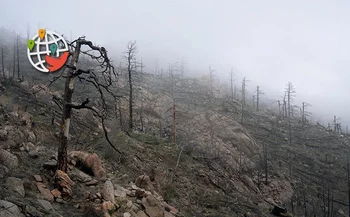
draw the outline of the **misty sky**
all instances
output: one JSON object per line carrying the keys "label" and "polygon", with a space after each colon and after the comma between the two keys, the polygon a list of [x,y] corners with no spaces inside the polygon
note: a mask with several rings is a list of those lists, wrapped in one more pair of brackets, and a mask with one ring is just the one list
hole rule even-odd
{"label": "misty sky", "polygon": [[267,97],[272,98],[281,96],[286,83],[291,80],[296,89],[297,102],[304,100],[313,104],[313,113],[323,115],[324,120],[331,120],[334,113],[350,124],[350,117],[347,113],[347,108],[350,104],[349,92],[350,72],[350,1],[298,0],[283,1],[279,0],[248,0],[244,1],[232,0],[174,0],[170,1],[166,0],[104,0],[94,1],[70,0],[50,1],[0,0],[0,26],[15,30],[25,36],[28,23],[33,36],[38,28],[46,28],[74,38],[83,35],[100,45],[106,46],[117,62],[129,40],[136,40],[139,48],[139,56],[143,58],[149,72],[154,70],[156,59],[158,59],[158,64],[165,68],[169,62],[176,62],[183,56],[187,63],[188,70],[207,74],[210,63],[222,81],[227,80],[230,69],[234,66],[238,81],[245,75],[251,81],[248,85],[251,89],[258,84],[264,89]]}

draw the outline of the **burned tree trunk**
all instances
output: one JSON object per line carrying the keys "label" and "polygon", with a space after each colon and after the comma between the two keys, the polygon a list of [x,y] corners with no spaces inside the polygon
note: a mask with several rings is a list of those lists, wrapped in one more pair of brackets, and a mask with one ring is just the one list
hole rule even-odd
{"label": "burned tree trunk", "polygon": [[70,66],[67,70],[67,75],[65,83],[65,90],[63,98],[63,111],[61,123],[60,141],[60,145],[58,149],[58,170],[63,170],[61,171],[67,172],[67,150],[69,134],[70,123],[72,112],[72,108],[70,105],[72,102],[72,97],[74,90],[74,69],[76,68],[78,61],[80,52],[81,44],[77,43],[75,50],[71,59]]}
{"label": "burned tree trunk", "polygon": [[5,74],[4,61],[4,49],[2,46],[1,51],[1,62],[2,68],[3,78],[7,77],[6,76]]}

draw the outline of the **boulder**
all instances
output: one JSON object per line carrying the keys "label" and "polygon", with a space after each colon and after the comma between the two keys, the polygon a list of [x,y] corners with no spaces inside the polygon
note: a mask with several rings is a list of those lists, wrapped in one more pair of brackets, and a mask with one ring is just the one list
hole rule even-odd
{"label": "boulder", "polygon": [[145,212],[141,210],[136,213],[136,217],[148,217],[145,213]]}
{"label": "boulder", "polygon": [[29,151],[28,155],[32,158],[35,159],[39,157],[39,154],[37,150],[35,149],[30,151]]}
{"label": "boulder", "polygon": [[50,190],[42,183],[38,182],[37,185],[37,187],[43,198],[44,199],[49,201],[52,202],[54,201],[54,199],[53,195],[52,195]]}
{"label": "boulder", "polygon": [[39,175],[33,175],[34,179],[38,182],[42,182],[43,180],[41,176]]}
{"label": "boulder", "polygon": [[21,179],[14,177],[8,177],[6,180],[6,184],[10,190],[14,191],[15,192],[21,196],[23,197],[25,196],[25,192],[23,182]]}
{"label": "boulder", "polygon": [[73,151],[69,154],[69,158],[75,160],[76,164],[76,165],[79,169],[79,166],[82,170],[91,172],[93,176],[97,177],[98,178],[103,178],[101,177],[105,176],[105,171],[103,167],[102,166],[102,162],[101,160],[96,153],[90,154],[85,152],[79,151]]}
{"label": "boulder", "polygon": [[142,188],[146,190],[147,191],[154,191],[155,189],[149,176],[147,175],[142,175],[138,177],[137,178],[135,182],[136,186],[139,186],[137,187]]}
{"label": "boulder", "polygon": [[0,200],[0,216],[3,217],[17,217],[21,216],[21,212],[18,206],[10,202],[2,200]]}
{"label": "boulder", "polygon": [[0,141],[6,141],[8,138],[8,133],[5,129],[1,129],[3,130],[0,130]]}
{"label": "boulder", "polygon": [[5,166],[10,169],[16,168],[18,165],[18,158],[14,155],[8,151],[4,150],[5,149],[0,149],[0,164],[4,165]]}
{"label": "boulder", "polygon": [[115,194],[113,184],[110,180],[107,180],[104,184],[102,194],[103,199],[107,201],[112,201],[110,202],[115,203],[114,192]]}
{"label": "boulder", "polygon": [[148,195],[147,197],[142,199],[142,204],[145,208],[145,212],[151,217],[163,217],[164,215],[164,209],[165,211],[163,204],[156,198],[152,195]]}
{"label": "boulder", "polygon": [[72,189],[71,189],[74,184],[74,183],[66,173],[60,170],[57,170],[54,177],[55,182],[58,186],[58,190],[62,192],[65,196],[72,197],[73,193],[72,194]]}
{"label": "boulder", "polygon": [[58,165],[57,161],[52,159],[53,160],[48,161],[43,164],[43,168],[49,170],[54,170],[56,169]]}
{"label": "boulder", "polygon": [[6,166],[2,165],[0,165],[0,178],[3,178],[9,171],[9,170]]}
{"label": "boulder", "polygon": [[38,198],[37,202],[41,209],[40,210],[48,212],[54,209],[53,208],[52,206],[48,201],[39,199]]}

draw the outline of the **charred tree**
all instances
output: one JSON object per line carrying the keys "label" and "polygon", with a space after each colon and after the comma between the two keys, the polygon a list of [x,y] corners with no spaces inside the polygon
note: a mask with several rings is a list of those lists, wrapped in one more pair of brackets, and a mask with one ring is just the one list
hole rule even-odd
{"label": "charred tree", "polygon": [[125,56],[127,63],[128,80],[129,84],[129,130],[132,130],[133,128],[133,80],[133,74],[135,73],[137,66],[136,62],[136,58],[137,48],[135,40],[134,42],[129,42],[127,46],[127,50],[125,52]]}
{"label": "charred tree", "polygon": [[[106,48],[95,46],[91,41],[87,41],[84,37],[81,37],[69,44],[71,48],[71,58],[70,62],[64,71],[57,77],[55,77],[51,84],[61,78],[65,78],[64,96],[61,98],[53,96],[54,101],[59,102],[63,104],[62,108],[61,129],[59,137],[58,160],[58,165],[57,169],[62,171],[67,172],[67,150],[70,132],[71,121],[72,117],[73,109],[87,109],[92,111],[94,115],[98,116],[101,120],[104,134],[109,144],[115,150],[119,153],[123,153],[116,149],[112,144],[108,137],[104,121],[107,116],[107,107],[105,100],[104,93],[107,92],[116,97],[109,89],[113,82],[113,78],[117,77],[113,66],[108,58]],[[94,107],[90,107],[88,98],[84,101],[80,103],[73,103],[74,84],[76,77],[80,81],[88,83],[95,87],[102,101],[102,109],[99,110]],[[85,54],[91,57],[92,59],[97,61],[102,71],[96,71],[92,69],[85,70],[77,68],[80,54]],[[97,53],[99,54],[96,56],[81,50],[82,46],[86,46]]]}
{"label": "charred tree", "polygon": [[233,69],[232,67],[230,74],[230,83],[231,97],[231,101],[234,101],[235,97],[234,84],[233,85],[234,79],[234,74]]}
{"label": "charred tree", "polygon": [[1,47],[1,62],[2,70],[3,78],[6,78],[5,72],[4,61],[4,49],[5,48]]}
{"label": "charred tree", "polygon": [[257,86],[256,91],[256,111],[258,112],[259,111],[259,107],[260,103],[259,104],[260,100],[260,95],[263,95],[264,94],[260,88],[261,87]]}

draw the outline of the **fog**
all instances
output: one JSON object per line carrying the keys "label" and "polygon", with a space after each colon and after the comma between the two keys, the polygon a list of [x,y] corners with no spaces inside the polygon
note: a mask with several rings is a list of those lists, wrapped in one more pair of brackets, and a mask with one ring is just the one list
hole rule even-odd
{"label": "fog", "polygon": [[186,68],[188,73],[202,74],[207,73],[209,64],[216,70],[216,76],[222,81],[227,80],[229,71],[234,67],[238,83],[245,75],[249,81],[249,88],[253,89],[256,85],[260,85],[268,98],[276,99],[282,96],[286,83],[292,82],[296,89],[296,103],[306,101],[312,104],[313,116],[330,122],[335,114],[342,119],[342,125],[350,123],[350,116],[347,112],[347,106],[350,106],[349,89],[350,75],[350,29],[350,1],[301,0],[287,1],[274,0],[256,1],[220,0],[181,0],[167,1],[161,0],[137,1],[101,0],[97,1],[65,0],[53,2],[34,0],[29,1],[19,0],[0,0],[0,25],[25,35],[28,25],[33,36],[39,28],[45,28],[59,32],[69,38],[74,38],[84,35],[90,40],[107,47],[115,62],[119,62],[123,51],[129,40],[136,40],[139,48],[139,57],[143,59],[148,71],[153,72],[157,61],[159,67],[167,68],[168,63],[179,61],[182,57],[187,61]]}

